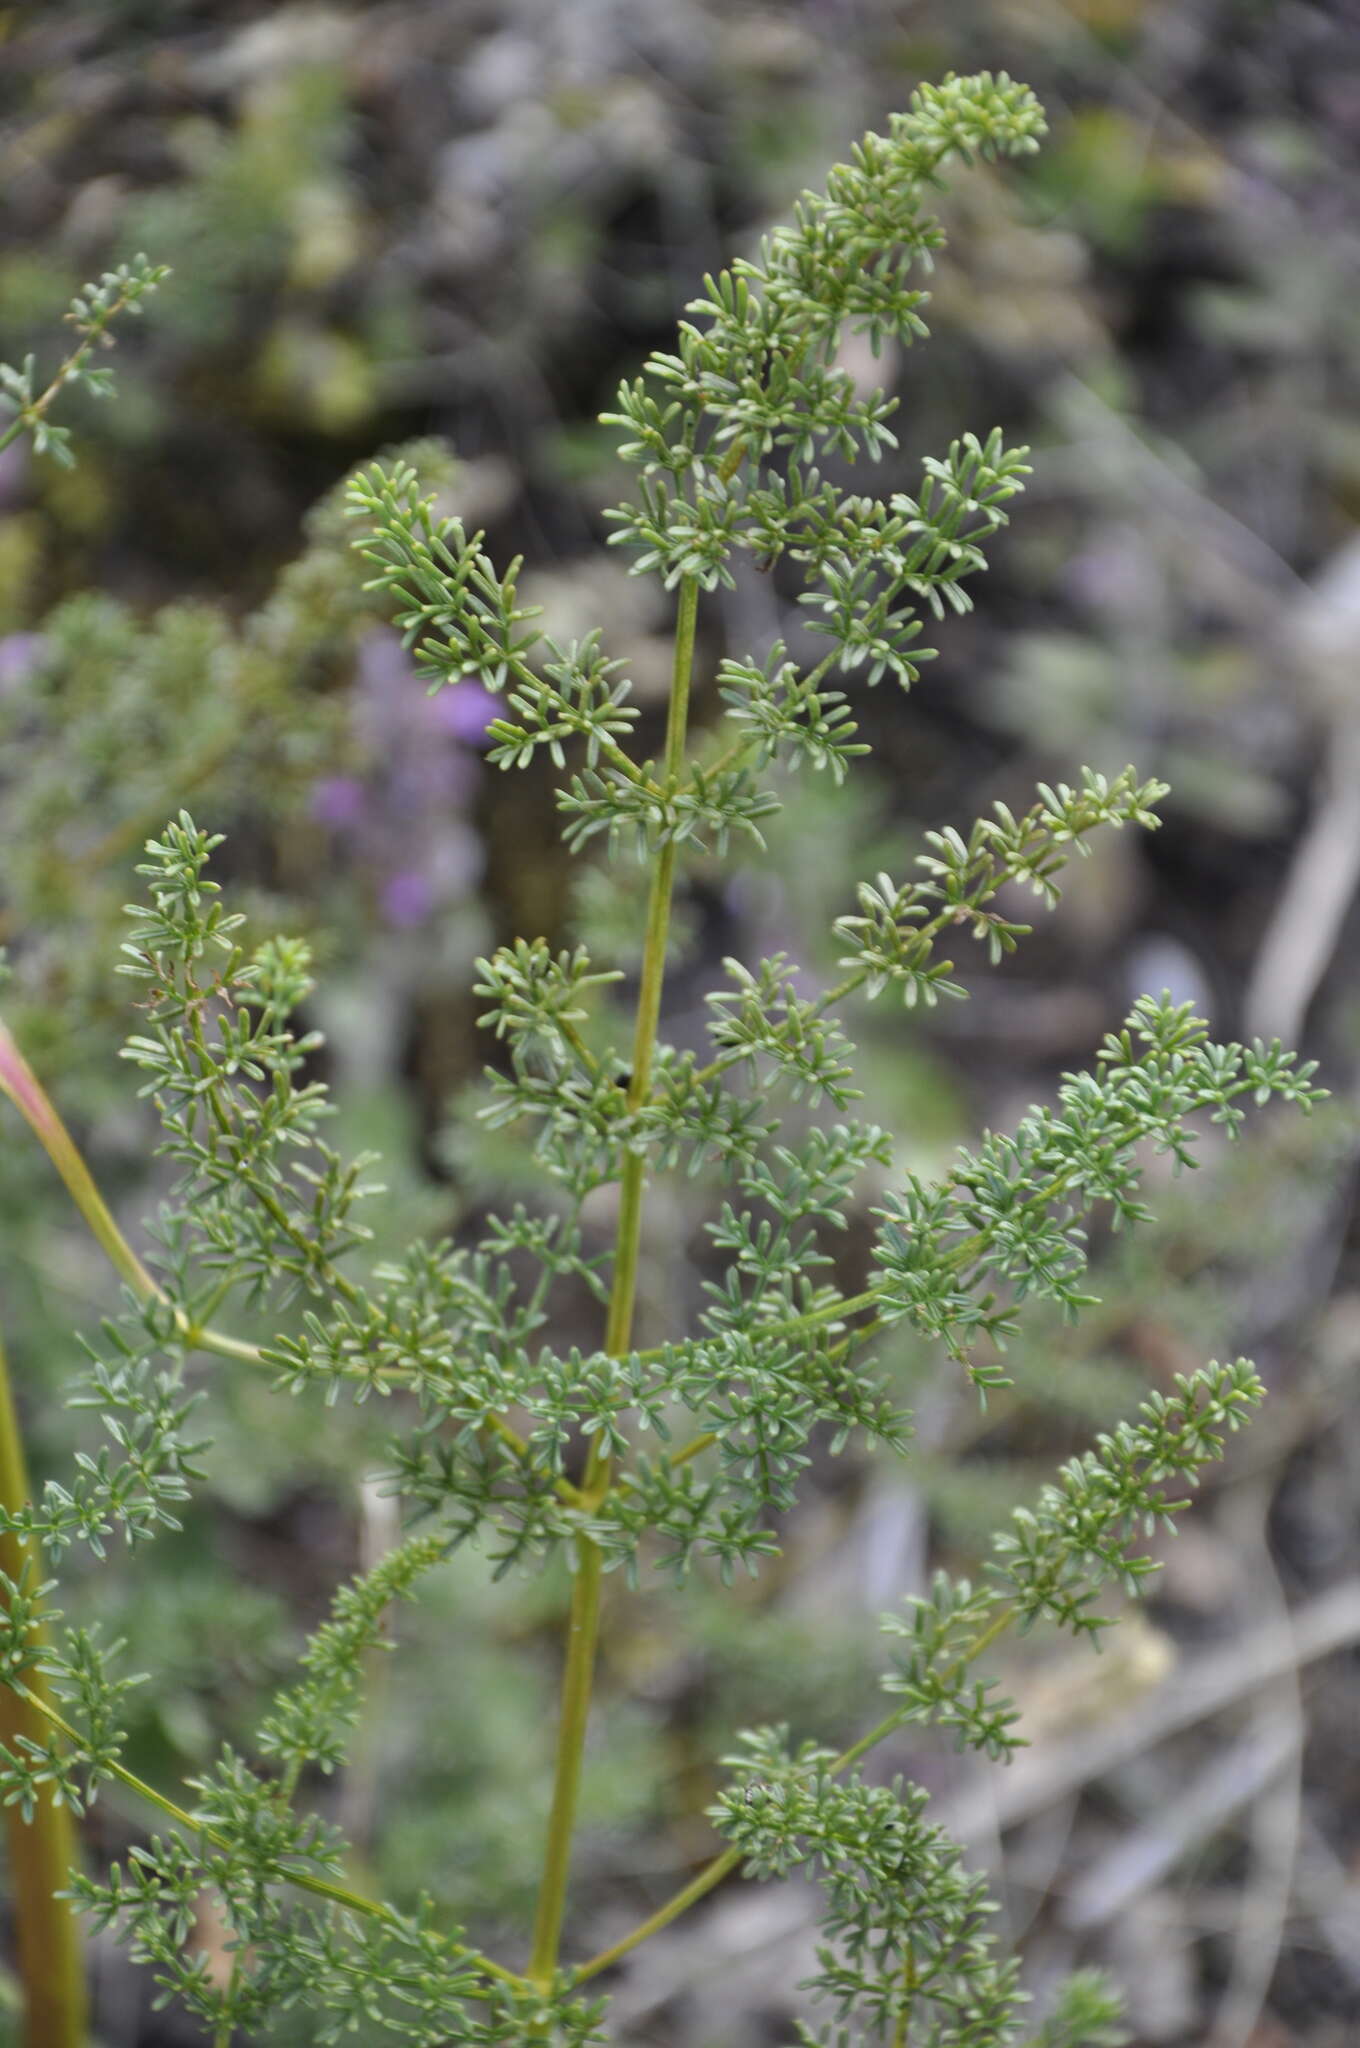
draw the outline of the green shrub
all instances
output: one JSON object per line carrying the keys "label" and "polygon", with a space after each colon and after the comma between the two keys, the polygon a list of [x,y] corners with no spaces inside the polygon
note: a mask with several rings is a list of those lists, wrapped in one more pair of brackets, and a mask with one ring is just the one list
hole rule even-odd
{"label": "green shrub", "polygon": [[[100,1415],[107,1440],[0,1524],[45,1560],[173,1533],[201,1473],[209,1424],[184,1362],[200,1351],[314,1405],[381,1400],[393,1416],[386,1475],[409,1525],[387,1557],[342,1590],[249,1748],[228,1748],[171,1800],[124,1764],[128,1673],[90,1628],[62,1629],[33,1559],[7,1572],[2,1674],[27,1719],[0,1751],[4,1797],[35,1819],[119,1781],[170,1821],[106,1876],[73,1875],[71,1894],[224,2044],[308,2016],[312,2040],[587,2043],[606,2039],[597,1979],[730,1874],[815,1876],[824,1900],[816,1989],[830,2017],[814,2039],[982,2048],[1023,2031],[1019,1967],[989,1933],[990,1901],[916,1786],[867,1778],[862,1760],[898,1728],[928,1722],[996,1759],[1015,1750],[1017,1711],[977,1668],[1004,1633],[1044,1623],[1098,1640],[1102,1587],[1138,1594],[1155,1565],[1138,1550],[1261,1397],[1250,1364],[1210,1365],[1152,1396],[1001,1524],[977,1582],[940,1576],[887,1620],[886,1715],[841,1752],[768,1725],[735,1735],[711,1817],[722,1847],[673,1899],[593,1958],[561,1954],[605,1573],[620,1569],[631,1587],[762,1569],[819,1441],[910,1458],[910,1427],[874,1347],[904,1329],[946,1352],[984,1397],[1007,1384],[1006,1347],[1032,1297],[1075,1319],[1088,1307],[1086,1220],[1143,1224],[1142,1162],[1149,1148],[1192,1166],[1198,1117],[1236,1137],[1247,1100],[1313,1103],[1310,1074],[1277,1046],[1218,1045],[1188,1009],[1146,996],[1058,1095],[930,1180],[896,1165],[890,1134],[853,1118],[855,1057],[843,1019],[855,997],[930,1006],[963,995],[945,947],[971,937],[996,961],[1025,938],[1007,893],[1024,886],[1051,904],[1064,863],[1098,830],[1154,826],[1162,784],[1089,772],[960,832],[933,832],[908,881],[880,875],[836,925],[842,978],[817,990],[786,957],[726,965],[701,1053],[659,1039],[673,894],[684,864],[760,838],[789,770],[845,777],[863,752],[848,686],[916,679],[924,617],[958,612],[1025,473],[1025,451],[967,434],[925,465],[919,489],[879,499],[843,487],[839,466],[895,448],[890,398],[858,389],[836,354],[846,330],[910,341],[925,333],[914,276],[943,240],[924,203],[950,160],[1030,152],[1045,124],[1027,88],[984,74],[926,89],[749,260],[706,282],[672,354],[654,355],[610,415],[639,479],[612,537],[675,594],[674,676],[660,757],[637,747],[639,714],[599,632],[566,647],[546,641],[477,536],[437,512],[407,460],[371,465],[349,487],[359,546],[433,690],[474,680],[501,699],[489,758],[507,770],[549,756],[567,845],[641,859],[648,884],[630,1042],[614,1043],[614,965],[524,938],[480,961],[477,992],[498,1051],[482,1118],[531,1133],[542,1198],[489,1220],[479,1243],[419,1242],[363,1270],[378,1188],[325,1138],[331,1104],[311,1065],[318,1037],[295,1020],[312,989],[308,948],[298,937],[251,942],[208,871],[216,840],[183,812],[148,844],[123,958],[142,1016],[124,1050],[158,1112],[176,1179],[145,1263],[127,1244],[14,1040],[0,1036],[0,1084],[40,1136],[126,1285],[125,1309],[97,1338],[75,1403]],[[344,1837],[318,1813],[318,1781],[346,1765],[388,1610],[470,1542],[506,1573],[566,1562],[573,1580],[550,1807],[534,1924],[511,1963],[494,1960],[426,1900],[388,1904],[351,1885]],[[720,665],[724,730],[691,738],[689,699],[703,599],[745,571],[743,556],[794,581],[825,655],[808,664],[782,645]],[[693,1175],[721,1268],[689,1330],[640,1348],[635,1329],[648,1182]],[[1094,2045],[1119,2039],[1113,1995],[1081,1973],[1029,2041]],[[830,1252],[867,1177],[884,1183],[862,1286],[839,1284]],[[101,286],[86,334],[157,275],[142,263]],[[53,437],[29,371],[10,384],[18,430]],[[205,1893],[229,1932],[224,1969],[193,1938]],[[265,1327],[262,1341],[226,1331],[232,1311]],[[603,1318],[597,1344],[571,1342],[588,1312]]]}

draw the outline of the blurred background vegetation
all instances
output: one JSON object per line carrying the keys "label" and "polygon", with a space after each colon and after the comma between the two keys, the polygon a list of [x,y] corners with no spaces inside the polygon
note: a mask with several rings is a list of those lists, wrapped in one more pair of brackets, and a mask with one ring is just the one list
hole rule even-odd
{"label": "blurred background vegetation", "polygon": [[[1077,1332],[1031,1325],[1011,1396],[985,1413],[932,1360],[903,1352],[921,1452],[903,1471],[827,1459],[771,1573],[733,1595],[612,1592],[575,1929],[590,1948],[616,1937],[704,1856],[715,1758],[739,1721],[783,1718],[835,1742],[870,1715],[876,1616],[942,1560],[962,1568],[995,1514],[1152,1384],[1211,1355],[1255,1354],[1274,1390],[1270,1413],[1168,1558],[1158,1599],[1103,1665],[1017,1667],[1036,1748],[1009,1784],[918,1745],[887,1760],[927,1781],[994,1873],[1036,1985],[1088,1958],[1121,1976],[1139,2044],[1341,2048],[1360,2025],[1360,1506],[1360,1271],[1353,1228],[1360,778],[1360,31],[1348,7],[1269,0],[398,0],[341,6],[50,0],[0,9],[0,357],[56,359],[63,309],[85,278],[141,248],[175,274],[118,348],[114,404],[71,403],[78,469],[0,454],[0,936],[9,948],[3,1009],[130,1227],[156,1203],[146,1124],[115,1058],[130,1013],[113,964],[138,846],[181,802],[227,838],[224,872],[259,919],[311,935],[344,1139],[385,1152],[390,1240],[458,1228],[528,1186],[515,1148],[474,1136],[461,1105],[482,1062],[469,987],[475,954],[515,935],[584,933],[627,966],[640,878],[561,860],[547,775],[488,772],[475,684],[426,701],[350,557],[335,487],[359,460],[399,444],[500,558],[525,553],[523,589],[561,636],[601,623],[653,712],[668,678],[667,605],[602,544],[620,475],[597,414],[710,269],[746,247],[920,79],[986,65],[1024,76],[1050,109],[1051,140],[1025,169],[957,180],[926,346],[892,362],[904,472],[967,428],[1032,441],[1035,473],[971,618],[952,623],[910,700],[881,688],[864,710],[875,753],[848,791],[792,790],[768,860],[690,877],[668,1028],[686,1039],[720,956],[786,949],[813,973],[833,968],[829,928],[863,874],[905,871],[922,833],[1090,765],[1164,776],[1174,787],[1157,837],[1104,843],[1024,950],[947,1015],[865,1017],[868,1112],[903,1133],[908,1164],[935,1166],[979,1123],[1004,1121],[1088,1053],[1144,986],[1196,1000],[1220,1035],[1280,1032],[1324,1060],[1335,1104],[1162,1191],[1158,1232],[1101,1251],[1102,1306]],[[211,1366],[212,1488],[182,1539],[91,1573],[83,1595],[148,1671],[131,1762],[169,1783],[241,1735],[336,1580],[392,1540],[374,1409],[315,1411]],[[555,1579],[503,1587],[469,1555],[442,1574],[375,1689],[361,1765],[336,1795],[382,1883],[407,1899],[423,1884],[511,1952],[528,1917],[541,1840],[564,1589]],[[730,2048],[786,2039],[807,1902],[733,1889],[636,1958],[617,1988],[620,2040]],[[112,1287],[26,1135],[7,1122],[0,1159],[0,1308],[40,1472],[59,1469],[76,1439],[59,1391]],[[778,582],[758,577],[704,609],[700,717],[716,717],[715,660],[796,631]],[[704,1256],[693,1213],[659,1187],[646,1261],[649,1329],[693,1310]],[[113,2048],[168,2048],[189,2037],[102,1946],[95,1957],[101,2038]],[[91,1819],[90,1854],[121,1853],[145,1818],[109,1799]]]}

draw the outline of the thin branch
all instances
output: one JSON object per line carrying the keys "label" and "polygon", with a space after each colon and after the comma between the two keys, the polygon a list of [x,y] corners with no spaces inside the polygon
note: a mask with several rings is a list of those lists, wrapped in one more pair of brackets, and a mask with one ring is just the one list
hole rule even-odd
{"label": "thin branch", "polygon": [[[638,1927],[571,1973],[573,1988],[607,1969],[654,1934],[678,1918],[740,1866],[743,1853],[734,1846],[714,1858],[700,1873]],[[841,1775],[900,1726],[910,1711],[906,1706],[893,1710],[860,1739],[844,1751],[828,1767],[830,1776]],[[949,1677],[951,1681],[1000,1637],[1015,1618],[1015,1611],[1008,1604],[950,1668]]]}

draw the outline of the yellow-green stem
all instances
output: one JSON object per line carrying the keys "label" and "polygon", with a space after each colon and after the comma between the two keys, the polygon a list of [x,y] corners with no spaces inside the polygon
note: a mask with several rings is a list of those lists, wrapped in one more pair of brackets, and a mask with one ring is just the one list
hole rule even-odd
{"label": "yellow-green stem", "polygon": [[[816,1310],[792,1319],[760,1325],[759,1335],[770,1340],[781,1340],[817,1329],[828,1323],[839,1321],[879,1305],[881,1297],[877,1291],[871,1290],[852,1297],[835,1300]],[[637,1351],[636,1356],[641,1363],[660,1363],[666,1355],[666,1346]],[[855,1332],[857,1338],[864,1332]]]}
{"label": "yellow-green stem", "polygon": [[139,1299],[150,1300],[159,1294],[158,1286],[124,1238],[102,1198],[74,1141],[5,1026],[0,1022],[0,1093],[7,1095],[34,1130],[101,1248]]}
{"label": "yellow-green stem", "polygon": [[692,1881],[626,1936],[579,1967],[572,1975],[573,1987],[601,1973],[682,1915],[741,1865],[742,1853],[738,1848],[730,1848],[706,1865]]}
{"label": "yellow-green stem", "polygon": [[[25,1823],[17,1806],[6,1807],[8,1862],[16,1915],[19,1970],[24,1996],[23,2048],[82,2048],[86,2039],[87,2007],[83,1960],[77,1924],[68,1901],[56,1895],[65,1889],[79,1854],[70,1811],[43,1798],[36,1806],[31,1822]],[[30,1498],[22,1444],[4,1350],[0,1343],[0,1504],[16,1513]],[[42,1743],[47,1735],[41,1716],[20,1693],[0,1686],[0,1738],[10,1750],[26,1741]],[[26,1564],[35,1565],[28,1542],[11,1531],[0,1534],[0,1569],[17,1585]],[[30,1667],[29,1683],[34,1692],[45,1696],[45,1680]]]}
{"label": "yellow-green stem", "polygon": [[535,1922],[528,1976],[545,1990],[550,1987],[555,1973],[563,1920],[582,1767],[590,1711],[601,1592],[602,1560],[598,1546],[583,1537],[578,1540],[576,1572],[570,1608],[552,1803]]}
{"label": "yellow-green stem", "polygon": [[[528,1975],[546,1991],[556,1974],[590,1708],[598,1633],[603,1560],[599,1546],[584,1534],[577,1539],[552,1800]],[[648,1101],[661,1004],[676,859],[675,841],[668,838],[658,853],[649,894],[628,1093],[628,1110],[634,1114]],[[611,1292],[606,1321],[605,1348],[612,1356],[623,1356],[630,1344],[636,1296],[645,1177],[644,1156],[630,1149],[623,1162]],[[673,793],[684,764],[699,587],[693,578],[680,585],[671,690],[663,764],[663,783]],[[608,1493],[612,1478],[612,1458],[596,1437],[580,1491],[588,1507],[597,1508]]]}
{"label": "yellow-green stem", "polygon": [[53,1104],[4,1025],[0,1021],[0,1093],[12,1101],[36,1134],[103,1252],[140,1301],[155,1301],[172,1310],[179,1335],[194,1347],[257,1365],[263,1362],[258,1348],[215,1330],[190,1323],[184,1313],[172,1304],[129,1244],[104,1201],[76,1145]]}
{"label": "yellow-green stem", "polygon": [[[68,356],[44,390],[34,399],[17,411],[14,417],[0,433],[0,452],[10,446],[23,432],[36,426],[56,396],[87,358],[94,344],[88,340]],[[120,300],[116,310],[120,310],[125,301]]]}
{"label": "yellow-green stem", "polygon": [[908,2048],[915,1992],[917,1985],[917,1974],[914,1950],[908,1945],[902,1972],[904,2002],[894,2030],[893,2048]]}

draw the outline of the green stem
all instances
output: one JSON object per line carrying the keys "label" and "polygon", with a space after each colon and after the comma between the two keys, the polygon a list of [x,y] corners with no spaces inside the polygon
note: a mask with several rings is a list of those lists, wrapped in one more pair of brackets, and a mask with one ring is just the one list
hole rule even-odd
{"label": "green stem", "polygon": [[915,1992],[917,1987],[917,1974],[914,1950],[908,1945],[902,1972],[903,1996],[903,2006],[894,2029],[893,2048],[908,2048]]}
{"label": "green stem", "polygon": [[824,993],[818,1000],[815,1006],[814,1014],[819,1017],[837,1006],[864,984],[868,977],[867,970],[857,968]]}
{"label": "green stem", "polygon": [[885,1716],[863,1736],[839,1754],[829,1768],[832,1776],[852,1767],[897,1729],[909,1709],[905,1707],[897,1707]]}
{"label": "green stem", "polygon": [[[660,1012],[676,858],[676,841],[668,838],[658,853],[650,887],[627,1103],[631,1115],[648,1101]],[[645,1174],[644,1156],[630,1149],[625,1158],[620,1179],[620,1204],[612,1287],[605,1336],[605,1350],[618,1357],[628,1350],[634,1313]],[[675,646],[675,664],[664,759],[665,777],[670,788],[678,781],[683,761],[699,585],[691,580],[682,586]]]}
{"label": "green stem", "polygon": [[[706,775],[715,776],[740,763],[756,751],[758,743],[753,737],[747,735],[732,742],[712,760],[704,764]],[[800,680],[798,687],[805,693],[815,689],[822,678],[841,657],[839,649],[834,649]]]}
{"label": "green stem", "polygon": [[21,408],[0,435],[0,452],[9,447],[23,433],[36,427],[53,400],[90,353],[91,344],[85,344],[65,360],[49,384],[37,398]]}
{"label": "green stem", "polygon": [[92,317],[82,340],[60,365],[47,386],[37,397],[18,409],[13,419],[0,434],[0,452],[13,443],[21,433],[36,426],[58,394],[80,369],[107,334],[107,330],[131,302],[125,290],[109,305],[103,308]]}
{"label": "green stem", "polygon": [[101,1248],[138,1298],[144,1301],[156,1298],[161,1290],[127,1243],[102,1198],[74,1141],[5,1026],[0,1022],[0,1091],[9,1097],[37,1135]]}
{"label": "green stem", "polygon": [[[831,1302],[816,1310],[785,1322],[759,1325],[757,1333],[762,1339],[780,1339],[800,1334],[878,1306],[881,1296],[873,1290],[855,1296]],[[661,1346],[633,1353],[640,1363],[662,1363],[670,1346]]]}
{"label": "green stem", "polygon": [[599,1062],[585,1042],[575,1025],[565,1019],[559,1019],[557,1027],[575,1053],[587,1073],[593,1077],[599,1074]]}
{"label": "green stem", "polygon": [[[659,797],[664,793],[609,735],[593,733],[587,721],[577,719],[571,728],[580,735],[590,734],[602,755],[628,780],[650,796]],[[528,662],[512,656],[507,664],[511,674],[535,691],[542,681]]]}
{"label": "green stem", "polygon": [[[557,1967],[592,1692],[604,1557],[597,1543],[583,1534],[576,1540],[576,1567],[571,1604],[551,1808],[529,1969],[530,1979],[546,1991],[551,1986]],[[658,851],[649,896],[628,1093],[628,1112],[633,1115],[648,1101],[660,1014],[676,859],[676,842],[669,838]],[[646,1165],[642,1153],[628,1150],[623,1163],[612,1284],[605,1329],[605,1349],[613,1356],[626,1355],[630,1344],[636,1297]],[[673,791],[683,770],[700,585],[688,578],[680,586],[663,770],[666,788]],[[580,1492],[588,1508],[597,1509],[612,1485],[612,1459],[598,1437],[592,1446]]]}
{"label": "green stem", "polygon": [[[79,1854],[70,1809],[42,1799],[27,1824],[16,1805],[6,1808],[8,1863],[14,1890],[19,1968],[24,1995],[23,2048],[81,2048],[86,2039],[87,2007],[83,1960],[77,1924],[69,1903],[56,1895],[65,1889]],[[31,1499],[22,1442],[4,1351],[0,1344],[0,1504],[15,1514]],[[17,1692],[0,1687],[0,1738],[12,1750],[45,1738],[40,1717]],[[11,1531],[0,1534],[0,1569],[16,1585],[32,1560],[29,1542]],[[30,1669],[31,1688],[39,1698],[46,1698],[46,1683],[37,1669]],[[34,1633],[35,1648],[42,1645],[41,1624]]]}
{"label": "green stem", "polygon": [[697,1435],[668,1458],[670,1469],[675,1470],[701,1454],[720,1440],[716,1431],[706,1431]]}
{"label": "green stem", "polygon": [[[708,1863],[689,1883],[628,1934],[575,1970],[570,1981],[573,1988],[603,1972],[688,1910],[741,1865],[742,1851],[731,1847]],[[910,1709],[904,1706],[893,1710],[861,1738],[835,1758],[828,1769],[833,1777],[850,1768],[900,1726]],[[1003,1634],[1015,1617],[1015,1609],[1007,1604],[948,1670],[951,1681]]]}
{"label": "green stem", "polygon": [[627,1935],[574,1971],[571,1980],[573,1988],[610,1967],[633,1949],[670,1924],[705,1896],[741,1865],[742,1853],[738,1848],[730,1848],[705,1866],[691,1882]]}
{"label": "green stem", "polygon": [[593,1685],[594,1660],[597,1647],[603,1558],[597,1545],[585,1538],[577,1539],[577,1562],[569,1619],[553,1795],[528,1975],[532,1981],[548,1991],[555,1974],[564,1914],[573,1837]]}
{"label": "green stem", "polygon": [[[4,1025],[0,1021],[0,1092],[11,1100],[37,1136],[101,1249],[138,1299],[171,1308],[172,1304],[129,1244],[104,1201],[76,1145],[53,1104]],[[207,1327],[193,1324],[181,1309],[172,1307],[178,1332],[191,1346],[255,1364],[264,1363],[258,1348]]]}

